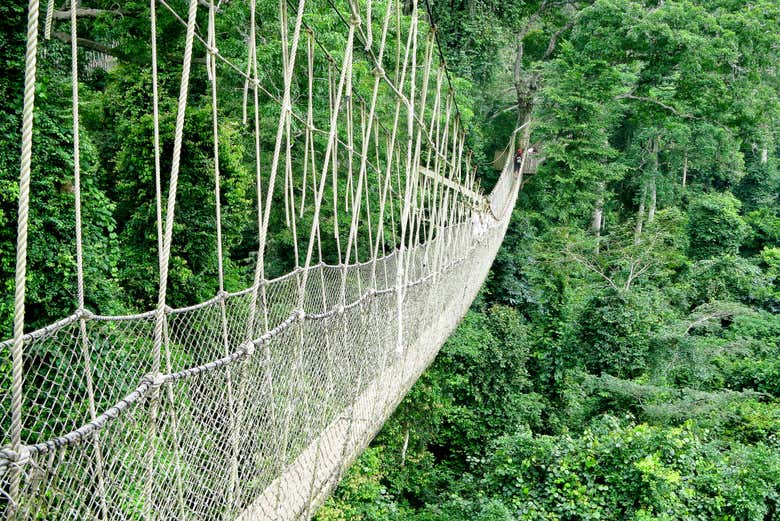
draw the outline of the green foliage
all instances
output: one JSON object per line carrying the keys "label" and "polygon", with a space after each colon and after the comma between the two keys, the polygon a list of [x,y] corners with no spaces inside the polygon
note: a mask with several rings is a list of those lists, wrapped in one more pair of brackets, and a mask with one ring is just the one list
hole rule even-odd
{"label": "green foliage", "polygon": [[726,193],[713,193],[701,195],[692,202],[689,209],[688,226],[688,233],[690,240],[690,245],[689,249],[691,257],[695,259],[705,259],[723,255],[736,254],[748,235],[749,229],[744,220],[739,214],[741,204],[733,195]]}
{"label": "green foliage", "polygon": [[579,319],[580,326],[576,334],[576,346],[572,351],[589,372],[595,374],[610,373],[620,377],[631,377],[640,375],[647,367],[647,360],[651,345],[651,338],[655,329],[664,321],[663,310],[655,295],[648,294],[607,292],[593,297],[587,302]]}
{"label": "green foliage", "polygon": [[748,303],[762,303],[769,297],[768,291],[769,287],[766,275],[754,261],[737,256],[728,255],[702,260],[692,263],[683,280],[684,289],[693,303],[702,303],[717,300],[736,300]]}
{"label": "green foliage", "polygon": [[374,442],[382,451],[378,481],[387,488],[373,498],[378,509],[362,519],[489,520],[780,520],[780,382],[779,348],[780,257],[777,231],[780,98],[777,79],[780,9],[776,2],[610,0],[497,4],[478,1],[432,5],[451,64],[472,80],[487,121],[473,133],[488,158],[506,145],[500,138],[518,126],[511,105],[534,98],[531,140],[546,159],[523,191],[482,297]]}
{"label": "green foliage", "polygon": [[[475,162],[487,187],[496,178],[490,164],[517,126],[520,101],[534,104],[529,130],[545,161],[524,190],[485,291],[438,357],[318,514],[321,520],[505,521],[512,520],[780,520],[780,321],[779,84],[780,8],[776,1],[630,0],[492,2],[471,0],[458,3],[431,2]],[[79,22],[82,37],[116,44],[117,67],[81,77],[81,134],[88,308],[105,314],[152,307],[157,292],[157,243],[149,56],[148,2],[128,1],[118,19],[103,16]],[[72,312],[76,290],[68,52],[64,43],[51,39],[45,46],[38,83],[27,322],[32,329]],[[217,268],[210,93],[204,67],[193,68],[171,262],[169,303],[182,306],[214,296]],[[240,121],[243,81],[220,72],[218,107],[226,289],[246,287],[258,252],[253,137]],[[0,5],[0,101],[0,338],[10,335],[25,7],[13,2]],[[157,31],[169,43],[160,47],[162,171],[168,173],[181,61],[182,24],[161,8]],[[294,265],[293,233],[279,204],[271,211],[265,276],[283,275]],[[257,4],[266,40],[257,50],[262,84],[281,86],[277,3]],[[232,3],[218,15],[219,50],[240,65],[246,57],[246,4]],[[314,2],[307,20],[328,49],[344,44],[342,23],[325,2]],[[267,186],[278,108],[273,99],[260,98],[262,185]],[[320,128],[328,125],[328,63],[317,49],[313,118]],[[25,371],[54,378],[66,352],[37,352],[28,357]],[[332,229],[348,227],[348,213],[324,220],[323,260],[338,263]],[[139,360],[106,344],[93,347],[119,374]],[[373,70],[361,59],[355,63],[356,93],[367,93],[373,82]],[[392,121],[396,105],[383,84],[377,109],[382,121]],[[291,169],[302,170],[301,138],[294,138]],[[8,389],[9,355],[0,352],[0,384]],[[295,74],[293,96],[305,92],[307,77]],[[372,201],[378,200],[376,172],[368,172]],[[310,215],[298,221],[298,233],[311,227]],[[346,147],[340,147],[339,162],[347,164]],[[293,135],[300,136],[304,127],[293,122]],[[391,76],[396,53],[388,51]],[[98,0],[89,7],[115,8]],[[184,366],[187,353],[173,353]]]}
{"label": "green foliage", "polygon": [[721,519],[765,520],[777,506],[780,457],[767,446],[728,448],[688,425],[678,428],[664,428],[628,425],[614,418],[605,417],[597,420],[579,436],[535,437],[528,433],[512,435],[498,441],[483,483],[485,493],[513,507],[516,519],[603,519],[612,520],[635,519]]}
{"label": "green foliage", "polygon": [[753,253],[760,252],[763,248],[780,247],[780,216],[776,215],[770,208],[763,207],[749,213],[744,217],[751,229],[751,233],[746,244],[748,252]]}
{"label": "green foliage", "polygon": [[393,509],[392,503],[388,500],[381,500],[386,494],[386,489],[381,483],[382,474],[381,459],[381,449],[375,448],[369,448],[362,454],[358,460],[347,472],[340,485],[340,493],[337,499],[329,499],[316,515],[320,521],[340,521],[388,519]]}

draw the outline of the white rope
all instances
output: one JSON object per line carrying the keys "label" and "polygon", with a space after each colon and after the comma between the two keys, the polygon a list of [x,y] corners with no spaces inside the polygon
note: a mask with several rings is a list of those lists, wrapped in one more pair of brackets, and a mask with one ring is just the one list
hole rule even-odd
{"label": "white rope", "polygon": [[256,321],[258,296],[262,297],[263,307],[263,333],[268,332],[268,322],[266,301],[266,290],[265,285],[260,283],[265,279],[264,262],[263,201],[261,170],[260,126],[258,66],[256,48],[256,0],[250,0],[250,45],[253,49],[251,53],[254,118],[254,127],[253,132],[254,142],[257,212],[258,240],[258,251],[255,266],[249,312],[247,322],[246,334],[244,340],[249,341],[256,337]]}
{"label": "white rope", "polygon": [[[13,333],[13,344],[11,348],[12,369],[11,418],[11,448],[18,457],[22,447],[21,437],[23,420],[22,415],[22,390],[24,378],[24,337],[26,280],[30,189],[32,144],[38,34],[38,18],[39,4],[38,0],[29,0],[28,11],[24,90],[22,118],[22,136],[16,254]],[[15,465],[11,468],[9,498],[9,517],[13,518],[18,506],[20,479],[20,468]]]}
{"label": "white rope", "polygon": [[[289,49],[283,52],[289,53],[289,57],[284,61],[286,68],[284,76],[284,89],[272,160],[270,170],[270,176],[266,196],[263,219],[261,229],[261,235],[260,256],[264,258],[267,235],[271,206],[279,164],[283,136],[292,111],[291,104],[291,86],[300,35],[305,4],[305,0],[299,0],[293,36]],[[280,0],[282,4],[286,0]],[[287,48],[286,44],[282,47]]]}
{"label": "white rope", "polygon": [[[330,118],[330,135],[328,140],[322,168],[322,174],[319,186],[315,195],[315,202],[313,219],[304,264],[304,274],[298,301],[299,309],[303,307],[305,290],[307,285],[309,271],[308,269],[311,264],[312,255],[316,232],[319,227],[320,212],[328,170],[334,154],[336,132],[338,127],[337,122],[348,71],[351,67],[351,56],[353,51],[355,28],[359,23],[359,19],[353,18],[350,23],[344,55],[344,63],[334,100],[332,112]],[[336,192],[332,196],[336,201]],[[334,223],[337,219],[337,213],[334,217]]]}
{"label": "white rope", "polygon": [[[174,143],[162,245],[159,255],[159,264],[160,268],[157,310],[155,318],[152,374],[160,374],[161,355],[167,318],[166,313],[168,274],[174,219],[176,197],[181,159],[182,145],[189,84],[198,0],[190,0],[189,7],[179,96],[174,134]],[[149,421],[149,440],[147,452],[147,476],[144,488],[145,503],[143,515],[146,520],[152,519],[152,487],[154,479],[154,467],[153,463],[156,451],[156,441],[158,402],[157,393],[154,391]]]}
{"label": "white rope", "polygon": [[[77,311],[83,313],[79,321],[80,341],[86,382],[89,414],[93,422],[97,417],[90,347],[86,326],[86,320],[83,314],[85,310],[84,265],[83,256],[81,178],[79,115],[78,58],[77,35],[77,5],[75,1],[71,0],[70,11],[71,73],[73,140],[75,220],[77,288]],[[99,432],[93,432],[92,439],[95,455],[98,500],[100,505],[101,518],[106,519],[108,515],[102,453]],[[47,30],[50,30],[51,21],[47,19]]]}
{"label": "white rope", "polygon": [[[363,139],[361,154],[362,159],[358,178],[358,185],[357,192],[361,195],[366,171],[366,158],[368,154],[372,127],[371,123],[375,118],[375,114],[378,96],[379,87],[384,71],[378,68],[375,72],[374,84],[372,90],[368,119],[369,124]],[[388,2],[386,7],[380,44],[379,53],[380,64],[384,54],[392,2]],[[360,212],[360,204],[358,200],[358,206],[353,212],[346,258],[349,259],[349,249],[351,245],[354,237],[356,240],[357,232],[358,220]],[[373,258],[377,258],[377,248],[373,248]],[[393,127],[393,136],[397,127],[397,117]],[[370,236],[369,238],[369,247],[373,244]],[[383,213],[384,205],[379,213]],[[370,215],[368,215],[369,223],[370,228]],[[369,16],[368,23],[372,22]]]}
{"label": "white rope", "polygon": [[412,164],[412,155],[415,118],[414,120],[415,107],[414,103],[416,82],[417,24],[418,17],[416,0],[412,0],[412,10],[406,56],[411,48],[410,85],[407,108],[407,135],[406,184],[404,192],[404,199],[400,221],[400,237],[398,253],[396,280],[397,292],[396,314],[397,322],[396,350],[399,355],[404,352],[403,302],[404,298],[404,264],[405,242],[410,210],[412,191],[412,184],[417,177],[417,166]]}
{"label": "white rope", "polygon": [[[312,172],[317,172],[314,163],[314,155],[312,130],[314,126],[313,119],[313,92],[314,70],[314,44],[312,31],[308,29],[307,36],[307,107],[305,133],[302,187],[300,214],[301,219],[304,213],[307,189],[307,179],[310,161],[312,166]],[[313,183],[317,184],[313,173]]]}
{"label": "white rope", "polygon": [[[208,39],[210,47],[207,56],[206,66],[211,88],[211,103],[214,165],[214,189],[218,278],[218,293],[221,297],[219,301],[221,333],[224,357],[231,353],[225,297],[225,286],[222,219],[220,176],[219,131],[216,58],[217,50],[215,20],[216,8],[213,0],[209,0],[208,27]],[[235,414],[230,414],[229,419],[230,466],[229,473],[229,482],[227,488],[227,501],[230,506],[234,505],[238,485],[238,434]],[[233,385],[233,370],[227,366],[225,375],[226,381],[227,399],[229,411],[235,410],[235,399]]]}
{"label": "white rope", "polygon": [[54,9],[54,0],[48,0],[47,5],[45,21],[44,26],[44,39],[49,40],[51,36],[51,32],[52,24]]}
{"label": "white rope", "polygon": [[[413,246],[414,242],[419,238],[419,218],[421,209],[419,204],[417,204],[419,183],[419,169],[421,149],[421,142],[423,131],[423,126],[418,126],[414,147],[413,162],[407,165],[407,176],[411,175],[412,201],[414,201],[413,213],[411,217],[411,222],[414,232],[409,237],[409,249]],[[418,112],[425,114],[431,67],[433,58],[433,44],[432,33],[428,33],[423,67],[423,77]]]}

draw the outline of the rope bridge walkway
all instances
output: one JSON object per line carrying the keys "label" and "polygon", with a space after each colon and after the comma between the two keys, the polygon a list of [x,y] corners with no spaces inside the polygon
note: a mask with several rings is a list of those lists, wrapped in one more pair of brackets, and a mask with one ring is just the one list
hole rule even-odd
{"label": "rope bridge walkway", "polygon": [[[39,330],[26,333],[24,319],[33,122],[40,8],[37,0],[29,1],[23,120],[13,338],[0,345],[13,359],[2,367],[1,405],[0,494],[5,519],[64,520],[309,519],[401,400],[463,316],[482,284],[504,235],[522,180],[509,159],[494,189],[486,197],[479,187],[449,76],[436,52],[435,31],[420,14],[415,0],[406,9],[397,0],[344,2],[345,47],[332,55],[322,46],[309,22],[306,0],[279,3],[281,86],[262,81],[256,0],[219,5],[212,0],[188,0],[187,13],[179,13],[164,0],[150,0],[154,140],[159,282],[157,306],[149,312],[123,316],[100,316],[85,306],[79,126],[79,83],[72,80],[72,96],[77,295],[74,314]],[[213,179],[218,267],[215,298],[175,310],[168,305],[168,278],[190,82],[197,52],[203,52],[213,125]],[[230,293],[225,290],[220,163],[221,117],[239,119],[254,143],[258,244],[253,281],[245,290]],[[171,147],[161,146],[156,21],[164,14],[183,26],[183,56]],[[271,209],[284,204],[284,224],[293,236],[295,269],[273,281],[265,278]],[[243,55],[228,55],[217,48],[218,18],[233,8],[245,16],[247,40]],[[261,99],[273,100],[277,107],[268,162],[261,152]],[[220,110],[219,83],[228,77],[243,88],[243,104],[236,113]],[[76,2],[70,4],[71,75],[78,78],[79,65]],[[328,117],[316,113],[313,101],[324,91]],[[322,248],[335,248],[338,263],[326,264]],[[162,188],[162,164],[169,164],[167,197]],[[51,32],[51,1],[44,20],[44,38]],[[54,362],[40,355],[50,351],[61,355]],[[371,86],[366,97],[358,92],[358,83]]]}

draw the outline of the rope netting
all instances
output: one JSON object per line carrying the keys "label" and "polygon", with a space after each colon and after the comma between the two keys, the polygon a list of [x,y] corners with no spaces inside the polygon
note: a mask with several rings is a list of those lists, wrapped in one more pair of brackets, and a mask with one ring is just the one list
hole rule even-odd
{"label": "rope netting", "polygon": [[[259,63],[261,52],[255,0],[246,5],[189,0],[185,15],[163,0],[150,3],[155,182],[158,244],[159,289],[156,309],[135,315],[101,316],[85,306],[79,154],[79,84],[72,81],[77,295],[74,315],[33,332],[24,332],[24,299],[31,160],[39,4],[29,1],[14,338],[0,344],[12,357],[0,396],[3,430],[0,453],[0,491],[7,519],[290,519],[310,517],[429,363],[468,308],[486,276],[504,235],[521,182],[509,160],[490,196],[481,195],[452,89],[445,86],[445,69],[435,52],[434,29],[422,19],[414,0],[405,12],[400,2],[347,1],[339,12],[345,27],[344,47],[330,53],[319,41],[311,23],[318,5],[278,3],[280,86],[265,85]],[[215,298],[175,310],[168,305],[169,269],[191,75],[199,52],[204,51],[213,130],[213,185],[218,265]],[[224,119],[235,119],[252,137],[256,180],[258,247],[252,281],[244,291],[225,291],[220,156]],[[156,26],[160,8],[183,25],[183,57],[170,156],[162,160]],[[266,268],[272,209],[282,207],[292,241],[294,270],[269,281]],[[235,8],[246,23],[247,47],[229,52],[218,49],[219,22]],[[222,81],[231,89],[243,89],[243,106],[231,111],[219,104]],[[79,77],[76,3],[71,8],[71,77]],[[263,99],[276,103],[275,126],[269,130],[261,113]],[[161,164],[169,164],[167,197],[163,195]],[[335,248],[336,263],[326,264],[322,248]],[[325,92],[326,117],[314,110]],[[261,152],[262,137],[270,137],[271,151]]]}

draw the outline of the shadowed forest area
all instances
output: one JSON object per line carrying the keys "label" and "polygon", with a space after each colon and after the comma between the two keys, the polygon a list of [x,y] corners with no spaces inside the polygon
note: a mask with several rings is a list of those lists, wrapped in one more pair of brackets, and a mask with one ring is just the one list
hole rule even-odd
{"label": "shadowed forest area", "polygon": [[780,5],[776,1],[696,0],[636,1],[625,0],[500,2],[468,0],[433,2],[434,16],[450,67],[459,74],[459,94],[475,112],[471,136],[487,167],[507,134],[521,124],[546,160],[525,187],[488,282],[460,327],[317,517],[325,520],[741,520],[780,520],[780,173],[780,99]]}

